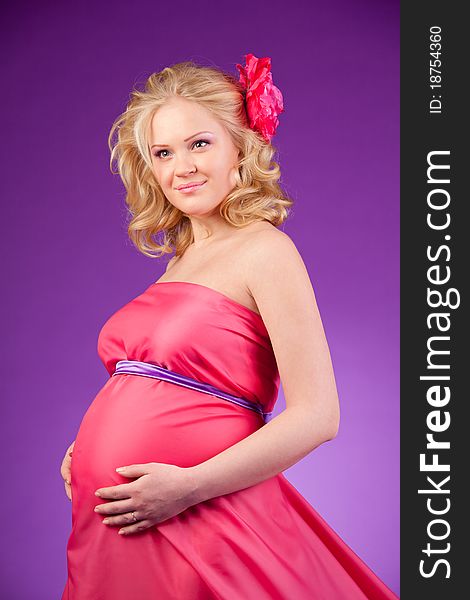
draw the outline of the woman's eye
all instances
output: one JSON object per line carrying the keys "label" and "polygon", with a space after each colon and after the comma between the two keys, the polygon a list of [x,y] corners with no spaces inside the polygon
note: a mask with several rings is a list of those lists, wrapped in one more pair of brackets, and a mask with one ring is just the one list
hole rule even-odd
{"label": "woman's eye", "polygon": [[[163,149],[165,150],[161,150],[154,153],[154,156],[158,158],[166,158],[166,156],[162,156],[162,153],[167,152],[169,151],[167,150]],[[193,146],[197,146],[195,145],[201,143],[206,144],[210,144],[210,141],[201,139],[194,142]],[[199,148],[201,147],[200,145]],[[201,146],[204,147],[206,146]]]}
{"label": "woman's eye", "polygon": [[200,139],[202,140],[197,140],[195,143],[195,145],[201,142],[205,144],[207,144],[211,143],[206,140]]}

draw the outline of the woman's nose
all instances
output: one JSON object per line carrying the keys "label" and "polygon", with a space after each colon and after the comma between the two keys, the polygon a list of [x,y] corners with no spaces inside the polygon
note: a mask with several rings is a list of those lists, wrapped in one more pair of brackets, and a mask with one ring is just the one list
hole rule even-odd
{"label": "woman's nose", "polygon": [[196,171],[196,167],[193,158],[185,155],[186,156],[181,156],[177,159],[175,171],[176,175],[180,176],[184,176],[188,174]]}

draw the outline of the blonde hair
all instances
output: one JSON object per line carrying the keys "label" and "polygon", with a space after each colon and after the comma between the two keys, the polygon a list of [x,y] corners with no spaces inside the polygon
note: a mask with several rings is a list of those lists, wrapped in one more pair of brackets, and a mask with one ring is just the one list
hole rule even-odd
{"label": "blonde hair", "polygon": [[275,152],[275,148],[258,133],[249,128],[245,106],[245,91],[235,78],[214,67],[203,66],[187,61],[172,65],[148,77],[143,91],[134,87],[125,111],[114,120],[108,139],[108,144],[111,151],[110,166],[112,174],[114,160],[127,192],[125,200],[131,217],[128,227],[128,235],[140,252],[150,257],[158,257],[174,251],[176,256],[180,256],[193,241],[192,227],[189,218],[167,200],[153,173],[148,137],[152,118],[157,110],[173,97],[180,97],[201,104],[226,128],[239,152],[238,168],[235,174],[236,185],[220,204],[220,215],[229,223],[239,228],[259,220],[267,220],[277,227],[288,217],[293,201],[284,194],[277,182],[280,177],[280,166],[271,160]]}

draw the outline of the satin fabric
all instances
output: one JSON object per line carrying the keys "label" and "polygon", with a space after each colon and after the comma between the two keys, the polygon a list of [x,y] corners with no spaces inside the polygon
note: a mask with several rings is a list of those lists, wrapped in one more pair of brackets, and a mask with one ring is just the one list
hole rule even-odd
{"label": "satin fabric", "polygon": [[113,376],[121,374],[133,374],[143,376],[152,377],[177,384],[189,388],[220,397],[224,399],[254,411],[260,414],[266,422],[272,417],[272,413],[265,413],[261,405],[240,397],[229,394],[208,383],[202,382],[154,364],[140,361],[126,360],[122,360],[117,363]]}
{"label": "satin fabric", "polygon": [[260,315],[213,289],[189,282],[161,282],[153,284],[111,316],[102,327],[98,339],[98,353],[110,376],[84,415],[75,442],[72,460],[72,529],[67,546],[67,580],[61,600],[390,600],[398,598],[331,528],[282,473],[256,485],[197,504],[174,517],[141,532],[121,537],[117,527],[102,524],[103,517],[92,510],[101,500],[94,495],[95,489],[133,481],[118,474],[114,468],[135,463],[160,462],[186,467],[201,463],[265,425],[262,416],[232,402],[166,381],[130,374],[113,375],[118,360],[136,360],[156,364],[191,378],[210,383],[223,391],[261,404],[266,412],[271,412],[276,402],[280,379],[268,332]]}

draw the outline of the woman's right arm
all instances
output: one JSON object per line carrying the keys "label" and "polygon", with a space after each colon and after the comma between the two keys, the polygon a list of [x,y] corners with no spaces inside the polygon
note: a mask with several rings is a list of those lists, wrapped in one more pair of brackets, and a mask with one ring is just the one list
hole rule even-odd
{"label": "woman's right arm", "polygon": [[62,462],[60,471],[61,475],[64,480],[65,492],[70,501],[72,500],[71,487],[71,463],[73,451],[75,440],[74,440],[67,450]]}

